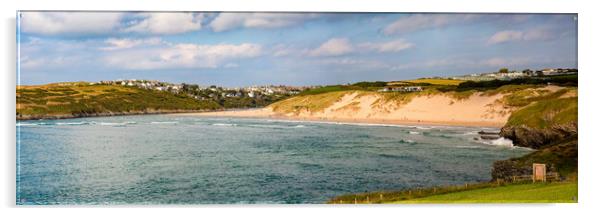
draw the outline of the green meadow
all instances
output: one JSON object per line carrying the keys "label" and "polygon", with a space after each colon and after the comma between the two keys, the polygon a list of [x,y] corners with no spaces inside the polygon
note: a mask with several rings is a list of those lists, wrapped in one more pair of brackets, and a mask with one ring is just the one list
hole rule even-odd
{"label": "green meadow", "polygon": [[392,204],[430,203],[577,203],[578,186],[576,182],[560,182],[558,183],[542,183],[528,184],[508,185],[464,191],[435,195],[413,199],[390,202]]}

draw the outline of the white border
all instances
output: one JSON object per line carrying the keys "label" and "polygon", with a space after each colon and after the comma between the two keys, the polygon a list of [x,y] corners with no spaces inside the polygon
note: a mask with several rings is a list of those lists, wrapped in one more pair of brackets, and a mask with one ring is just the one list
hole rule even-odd
{"label": "white border", "polygon": [[[580,215],[598,211],[602,205],[597,203],[601,199],[599,165],[602,145],[596,137],[601,120],[599,112],[602,95],[598,94],[602,80],[600,60],[600,16],[596,2],[548,0],[506,0],[502,1],[472,0],[427,0],[413,1],[369,0],[230,0],[210,1],[120,0],[74,1],[64,0],[41,1],[27,0],[3,1],[1,9],[3,33],[1,60],[4,68],[0,86],[2,90],[1,98],[2,148],[0,159],[2,166],[0,205],[2,205],[1,215],[57,214],[78,215],[82,214],[101,215],[120,213],[135,215],[174,215],[196,213],[207,214],[274,215],[310,215],[318,214],[341,215],[347,214],[358,215],[389,215],[406,214],[423,215],[427,214],[500,215],[516,214],[521,215]],[[15,197],[15,102],[16,58],[15,15],[17,10],[98,10],[175,11],[293,11],[354,12],[497,12],[518,13],[522,12],[553,13],[579,13],[579,83],[580,87],[579,114],[580,139],[579,156],[579,204],[523,205],[422,205],[400,206],[329,206],[323,205],[301,206],[247,206],[233,205],[206,206],[129,207],[114,208],[102,207],[80,207],[71,208],[57,207],[44,208],[36,207],[18,207],[14,205]]]}

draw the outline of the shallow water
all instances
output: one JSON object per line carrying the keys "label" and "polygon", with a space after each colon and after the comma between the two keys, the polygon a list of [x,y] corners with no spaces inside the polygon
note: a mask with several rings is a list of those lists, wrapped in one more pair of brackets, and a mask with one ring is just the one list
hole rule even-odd
{"label": "shallow water", "polygon": [[18,153],[17,204],[193,204],[212,203],[323,203],[335,196],[350,193],[458,184],[489,180],[492,161],[524,155],[531,150],[500,145],[473,140],[477,131],[491,128],[460,127],[363,125],[323,123],[261,119],[190,117],[167,115],[146,115],[59,120],[21,121],[17,124]]}

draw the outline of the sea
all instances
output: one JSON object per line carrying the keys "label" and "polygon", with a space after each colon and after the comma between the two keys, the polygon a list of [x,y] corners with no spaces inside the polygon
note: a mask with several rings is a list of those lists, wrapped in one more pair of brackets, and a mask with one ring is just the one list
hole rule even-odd
{"label": "sea", "polygon": [[513,146],[510,140],[480,140],[477,131],[497,131],[497,128],[411,125],[363,124],[297,121],[270,119],[185,116],[177,115],[141,115],[50,120],[17,121],[17,164],[16,195],[18,205],[85,205],[108,204],[124,205],[167,204],[185,205],[192,204],[271,204],[324,203],[335,196],[353,193],[394,190],[489,181],[493,161],[526,155],[533,150]]}

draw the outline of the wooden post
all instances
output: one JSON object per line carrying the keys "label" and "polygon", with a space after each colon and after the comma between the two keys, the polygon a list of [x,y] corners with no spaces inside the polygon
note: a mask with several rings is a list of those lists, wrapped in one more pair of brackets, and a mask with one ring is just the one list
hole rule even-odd
{"label": "wooden post", "polygon": [[533,182],[540,180],[544,182],[546,182],[546,165],[544,164],[533,163],[533,174],[532,178]]}
{"label": "wooden post", "polygon": [[380,194],[380,199],[382,202],[383,198],[383,194]]}
{"label": "wooden post", "polygon": [[357,204],[357,197],[355,197],[354,200],[354,204]]}
{"label": "wooden post", "polygon": [[367,196],[366,199],[367,203],[370,203],[369,196]]}
{"label": "wooden post", "polygon": [[516,176],[512,176],[513,178],[513,183],[516,182]]}
{"label": "wooden post", "polygon": [[468,187],[468,183],[465,183],[465,189],[469,188]]}

